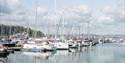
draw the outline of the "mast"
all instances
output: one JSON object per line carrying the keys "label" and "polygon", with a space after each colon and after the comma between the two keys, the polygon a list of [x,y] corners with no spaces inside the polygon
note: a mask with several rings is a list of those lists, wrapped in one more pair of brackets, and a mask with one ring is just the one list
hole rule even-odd
{"label": "mast", "polygon": [[87,24],[87,38],[90,39],[90,21],[88,21]]}
{"label": "mast", "polygon": [[[83,37],[84,33],[83,28],[81,28],[82,31],[81,36],[83,40]],[[82,22],[81,27],[83,26],[83,24]]]}
{"label": "mast", "polygon": [[65,21],[64,16],[64,12],[62,10],[62,28],[63,28],[62,32],[63,30],[62,35],[64,38],[64,33],[65,29],[64,31],[65,26],[64,19]]}
{"label": "mast", "polygon": [[36,30],[34,32],[34,40],[37,36],[37,11],[38,7],[37,9],[38,1],[39,0],[36,0],[35,3],[36,3],[35,6],[35,26],[36,24],[35,28]]}
{"label": "mast", "polygon": [[71,39],[73,36],[73,26],[74,24],[72,22],[71,29]]}
{"label": "mast", "polygon": [[27,21],[27,28],[26,33],[27,31],[27,38],[29,35],[29,23]]}
{"label": "mast", "polygon": [[58,25],[57,23],[58,27],[57,25],[57,29],[56,33],[60,32],[59,31],[59,27],[61,26],[61,22],[62,16],[60,14],[60,19]]}
{"label": "mast", "polygon": [[[123,33],[124,31],[123,35],[125,36],[125,21],[124,19],[123,28]],[[124,17],[125,17],[125,16],[124,15]],[[125,38],[124,39],[125,41]]]}
{"label": "mast", "polygon": [[[57,26],[58,27],[56,22],[56,18],[55,21],[55,36],[54,34],[55,40],[57,38],[58,30]],[[54,12],[56,16],[58,14],[56,12],[57,8],[56,6],[58,5],[56,3],[58,2],[55,0],[54,1]],[[56,29],[56,27],[57,28],[57,32]]]}
{"label": "mast", "polygon": [[80,37],[81,31],[80,26],[78,26],[79,34],[79,39]]}
{"label": "mast", "polygon": [[61,15],[62,17],[62,34],[63,40],[61,41],[64,41],[65,33],[64,34],[65,28],[64,30],[65,26],[65,22],[63,21],[65,21],[64,12],[63,10]]}
{"label": "mast", "polygon": [[1,32],[0,30],[1,34],[1,38],[2,37],[2,33],[3,29],[2,30],[3,26],[2,28],[3,24],[1,24]]}
{"label": "mast", "polygon": [[50,33],[49,26],[50,28],[49,24],[49,22],[47,26],[48,30],[47,29],[48,33],[47,32],[48,36],[48,38]]}
{"label": "mast", "polygon": [[[9,29],[9,36],[10,38],[11,34],[12,29],[10,24]],[[11,21],[10,19],[10,23],[11,25]]]}
{"label": "mast", "polygon": [[12,28],[11,23],[12,25],[11,21],[12,23],[12,15],[10,18],[10,24],[9,29],[9,33],[8,37],[10,38],[10,37],[12,33]]}

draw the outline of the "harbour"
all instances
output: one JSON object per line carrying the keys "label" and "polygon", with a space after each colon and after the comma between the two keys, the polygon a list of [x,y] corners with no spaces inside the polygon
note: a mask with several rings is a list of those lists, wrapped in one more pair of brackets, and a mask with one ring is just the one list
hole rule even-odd
{"label": "harbour", "polygon": [[124,58],[125,60],[125,46],[123,46],[115,44],[100,44],[102,45],[98,45],[90,48],[91,47],[83,47],[80,49],[74,49],[70,51],[65,50],[61,51],[49,52],[41,52],[43,53],[36,52],[20,52],[18,51],[13,54],[11,54],[9,55],[7,61],[6,59],[5,63],[30,63],[28,62],[33,63],[71,63],[69,62],[74,63],[123,63],[125,62]]}
{"label": "harbour", "polygon": [[92,1],[88,0],[10,0],[0,0],[0,63],[125,63],[125,9],[124,4],[125,6],[124,0],[96,0]]}

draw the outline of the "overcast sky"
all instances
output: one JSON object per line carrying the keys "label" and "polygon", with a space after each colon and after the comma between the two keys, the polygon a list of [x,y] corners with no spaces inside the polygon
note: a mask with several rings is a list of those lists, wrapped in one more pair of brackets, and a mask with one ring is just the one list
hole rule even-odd
{"label": "overcast sky", "polygon": [[[81,34],[82,33],[87,33],[87,24],[89,20],[90,22],[90,27],[91,33],[96,34],[120,34],[125,35],[125,4],[125,0],[37,0],[37,21],[35,20],[36,6],[36,0],[0,0],[0,24],[17,25],[26,26],[30,27],[34,29],[43,31],[45,33],[56,33],[57,29],[57,25],[56,27],[55,24],[59,24],[60,21],[63,25],[59,27],[59,32],[62,33],[74,33],[74,34],[78,33],[78,27],[80,27]],[[62,26],[65,25],[65,27]]]}

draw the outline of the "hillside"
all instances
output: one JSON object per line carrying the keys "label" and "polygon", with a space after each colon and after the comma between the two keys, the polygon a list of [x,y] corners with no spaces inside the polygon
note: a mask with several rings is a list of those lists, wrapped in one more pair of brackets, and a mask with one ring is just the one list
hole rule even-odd
{"label": "hillside", "polygon": [[32,28],[27,28],[20,26],[10,26],[1,24],[0,27],[0,36],[6,36],[15,34],[19,33],[28,32],[29,36],[29,37],[33,37],[34,36],[34,32],[38,33],[36,35],[37,37],[41,37],[45,35],[40,31],[36,31],[31,29]]}

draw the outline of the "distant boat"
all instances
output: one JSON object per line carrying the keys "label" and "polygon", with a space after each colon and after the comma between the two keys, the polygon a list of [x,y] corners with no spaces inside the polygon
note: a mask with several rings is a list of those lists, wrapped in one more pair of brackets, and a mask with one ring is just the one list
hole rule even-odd
{"label": "distant boat", "polygon": [[85,39],[83,40],[76,40],[78,44],[79,47],[88,46],[93,46],[97,44],[97,42],[93,40]]}

